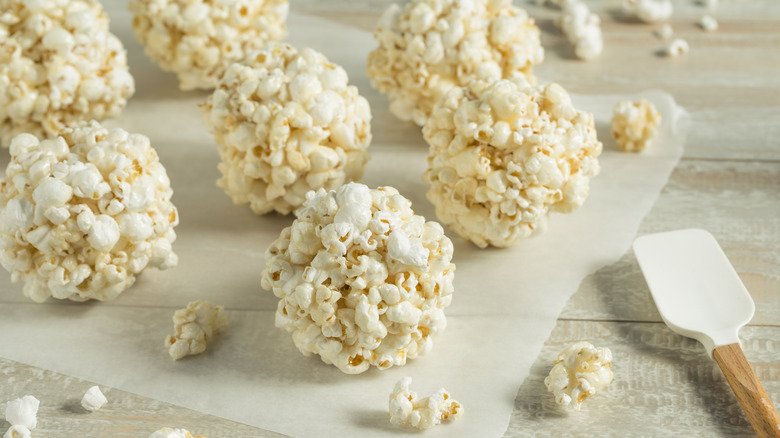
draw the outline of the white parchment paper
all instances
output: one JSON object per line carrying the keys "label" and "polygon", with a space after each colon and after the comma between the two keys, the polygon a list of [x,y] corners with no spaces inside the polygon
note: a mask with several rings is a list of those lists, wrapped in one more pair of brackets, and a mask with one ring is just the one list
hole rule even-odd
{"label": "white parchment paper", "polygon": [[[592,181],[591,194],[583,208],[570,215],[553,216],[546,233],[509,249],[479,249],[448,232],[455,244],[456,289],[446,332],[435,341],[432,352],[401,367],[349,377],[315,357],[301,357],[288,334],[274,327],[275,296],[259,288],[264,250],[293,217],[256,216],[245,206],[236,206],[216,187],[218,154],[212,139],[201,123],[197,105],[208,95],[204,92],[179,92],[174,76],[161,72],[148,61],[132,36],[124,2],[107,2],[113,30],[125,42],[138,91],[121,117],[106,124],[149,135],[171,177],[181,221],[174,248],[180,257],[179,266],[169,271],[149,271],[115,301],[105,303],[29,302],[4,270],[0,276],[0,356],[296,437],[386,436],[407,433],[391,427],[387,419],[388,395],[398,378],[413,376],[413,389],[424,396],[443,386],[465,405],[466,418],[431,431],[425,436],[498,437],[505,432],[516,394],[565,303],[587,274],[618,259],[629,247],[642,218],[648,212],[681,155],[684,141],[679,124],[684,111],[664,92],[641,93],[663,113],[662,133],[653,148],[641,154],[620,153],[610,137],[608,123],[616,101],[637,96],[574,96],[575,106],[595,113],[600,138],[605,143],[601,175]],[[433,208],[423,196],[427,188],[422,180],[427,150],[419,129],[388,114],[386,99],[371,89],[364,72],[367,53],[375,46],[370,34],[306,16],[292,15],[289,24],[292,44],[317,48],[343,67],[372,105],[374,140],[364,182],[371,186],[393,185],[412,201],[416,212],[435,220]],[[196,298],[226,305],[230,325],[202,355],[173,362],[162,343],[172,328],[172,313]],[[8,163],[7,152],[2,151],[2,169]]]}

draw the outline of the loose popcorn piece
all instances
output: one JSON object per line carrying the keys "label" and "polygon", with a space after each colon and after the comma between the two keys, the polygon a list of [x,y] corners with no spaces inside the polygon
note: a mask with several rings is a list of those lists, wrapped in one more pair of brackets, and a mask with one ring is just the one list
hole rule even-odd
{"label": "loose popcorn piece", "polygon": [[409,389],[412,379],[406,376],[397,382],[389,399],[389,412],[391,424],[398,426],[410,426],[422,430],[428,429],[440,424],[444,421],[455,419],[462,417],[464,409],[460,403],[450,397],[449,393],[443,388],[427,398],[418,399],[417,394]]}
{"label": "loose popcorn piece", "polygon": [[523,76],[531,82],[537,81],[531,71],[533,66],[543,61],[544,52],[540,42],[540,31],[525,10],[513,6],[511,0],[413,0],[402,8],[392,4],[383,15],[374,34],[380,46],[369,54],[367,72],[374,87],[390,97],[390,112],[403,120],[411,120],[418,125],[423,126],[431,113],[434,104],[454,86],[478,85],[485,87],[498,79]]}
{"label": "loose popcorn piece", "polygon": [[569,347],[559,354],[549,375],[544,381],[548,390],[554,394],[556,402],[563,406],[568,406],[573,403],[573,407],[579,409],[586,398],[607,387],[613,381],[613,373],[611,369],[612,354],[608,348],[596,348],[588,342],[579,342]]}
{"label": "loose popcorn piece", "polygon": [[663,40],[669,40],[673,35],[673,29],[671,25],[667,23],[668,24],[664,24],[655,30],[654,34]]}
{"label": "loose popcorn piece", "polygon": [[238,204],[248,204],[258,215],[274,210],[281,214],[287,214],[302,204],[308,191],[322,188],[333,189],[346,182],[361,179],[368,156],[366,150],[371,141],[369,104],[348,81],[347,73],[339,66],[329,62],[324,55],[311,49],[298,50],[287,44],[275,43],[256,53],[244,63],[232,65],[220,81],[218,87],[202,106],[203,118],[210,132],[214,134],[222,161],[219,165],[222,177],[217,184]]}
{"label": "loose popcorn piece", "polygon": [[112,299],[134,283],[136,275],[148,266],[164,269],[177,265],[177,257],[170,247],[176,236],[173,228],[178,224],[177,210],[171,202],[172,190],[166,172],[148,138],[119,129],[109,130],[94,122],[77,124],[60,132],[60,137],[42,141],[27,133],[15,137],[10,146],[11,160],[0,183],[0,262],[11,274],[12,281],[24,280],[24,294],[37,302],[43,302],[50,296],[77,301]]}
{"label": "loose popcorn piece", "polygon": [[453,247],[440,225],[413,213],[410,202],[391,187],[372,189],[357,183],[349,183],[336,190],[311,192],[296,214],[297,218],[266,251],[266,264],[262,272],[262,287],[273,292],[280,299],[276,315],[276,326],[293,333],[293,342],[304,355],[318,354],[325,363],[333,364],[346,374],[364,373],[371,364],[381,369],[402,365],[432,349],[433,339],[446,328],[445,308],[451,304],[455,266],[451,262]]}
{"label": "loose popcorn piece", "polygon": [[667,56],[674,57],[679,56],[685,54],[689,51],[689,46],[686,40],[680,38],[676,38],[670,42],[667,48],[666,52]]}
{"label": "loose popcorn piece", "polygon": [[185,429],[176,429],[165,427],[157,431],[156,431],[149,436],[149,438],[206,438],[205,436],[199,435],[193,436],[192,433]]}
{"label": "loose popcorn piece", "polygon": [[181,90],[213,89],[220,78],[232,63],[240,61],[269,42],[282,40],[287,36],[286,23],[289,7],[288,0],[222,0],[218,1],[188,0],[130,0],[129,9],[134,14],[132,25],[136,38],[144,47],[145,54],[164,70],[177,73]]}
{"label": "loose popcorn piece", "polygon": [[0,145],[8,147],[12,138],[21,133],[30,133],[41,139],[54,136],[66,126],[83,120],[113,118],[119,114],[134,91],[134,81],[128,70],[125,50],[120,40],[109,32],[109,20],[97,0],[0,0]]}
{"label": "loose popcorn piece", "polygon": [[206,300],[199,300],[189,303],[185,309],[177,310],[173,317],[175,334],[167,336],[165,343],[171,357],[177,360],[189,355],[199,354],[205,351],[211,338],[227,325],[227,321],[223,306],[215,306]]}
{"label": "loose popcorn piece", "polygon": [[543,229],[549,211],[568,213],[580,207],[588,196],[590,178],[595,177],[600,171],[598,159],[603,145],[598,141],[592,114],[578,111],[572,106],[568,93],[559,85],[531,86],[521,78],[499,81],[487,89],[478,92],[465,88],[455,88],[435,106],[433,114],[422,131],[430,147],[427,170],[423,178],[430,184],[426,197],[435,205],[437,218],[461,236],[481,247],[489,245],[506,247]]}
{"label": "loose popcorn piece", "polygon": [[569,1],[562,4],[563,12],[557,23],[569,41],[573,45],[575,55],[579,58],[585,60],[590,60],[600,55],[603,49],[603,39],[600,24],[600,18],[589,10],[585,3],[578,1]]}
{"label": "loose popcorn piece", "polygon": [[670,17],[673,11],[673,6],[671,0],[623,0],[623,8],[627,13],[634,14],[640,20],[647,23],[653,23],[665,21]]}
{"label": "loose popcorn piece", "polygon": [[22,425],[12,425],[3,436],[3,438],[31,438],[31,431],[26,427]]}
{"label": "loose popcorn piece", "polygon": [[612,134],[619,146],[623,151],[640,152],[651,144],[657,133],[657,128],[661,121],[661,115],[653,105],[645,99],[634,102],[627,100],[618,102],[613,111],[613,116],[611,122],[611,130]]}
{"label": "loose popcorn piece", "polygon": [[[5,413],[5,420],[13,426],[22,426],[27,429],[35,429],[37,425],[37,413],[40,402],[36,397],[29,395],[24,396],[24,397],[7,402]],[[21,428],[19,433],[24,432]]]}
{"label": "loose popcorn piece", "polygon": [[100,409],[107,403],[107,399],[98,386],[93,386],[87,390],[81,401],[82,407],[87,410],[92,412]]}
{"label": "loose popcorn piece", "polygon": [[709,32],[714,31],[718,29],[718,24],[717,20],[710,15],[704,15],[700,20],[698,24],[704,30]]}

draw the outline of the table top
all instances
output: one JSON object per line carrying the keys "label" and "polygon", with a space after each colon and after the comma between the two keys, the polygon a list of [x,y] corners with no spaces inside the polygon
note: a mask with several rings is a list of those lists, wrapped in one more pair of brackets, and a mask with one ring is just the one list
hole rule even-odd
{"label": "table top", "polygon": [[[773,0],[723,0],[711,10],[694,1],[677,2],[671,21],[675,36],[687,39],[691,52],[673,59],[659,55],[665,43],[652,33],[659,25],[641,24],[622,15],[619,0],[586,2],[601,17],[605,49],[600,59],[586,63],[575,59],[565,39],[553,25],[557,10],[525,2],[514,2],[527,9],[541,29],[546,61],[534,70],[542,82],[557,82],[573,93],[617,94],[657,88],[669,92],[692,116],[683,156],[637,234],[692,227],[707,229],[716,237],[755,301],[757,311],[751,323],[740,332],[745,353],[774,404],[780,407],[780,251],[780,103],[780,3]],[[720,370],[696,341],[674,334],[662,323],[632,252],[628,254],[588,276],[568,302],[515,399],[515,408],[504,436],[624,436],[628,430],[631,436],[752,436],[752,430]],[[281,435],[110,388],[103,388],[111,402],[98,412],[86,415],[72,394],[81,394],[90,386],[89,382],[0,358],[0,394],[33,394],[48,401],[39,413],[40,422],[34,436],[148,436],[158,424],[184,428],[209,437],[277,436]],[[585,338],[613,350],[615,379],[607,392],[568,415],[557,409],[542,383],[558,353],[568,345]],[[291,9],[370,31],[390,0],[294,0]],[[717,32],[704,32],[696,23],[707,12],[720,22]]]}

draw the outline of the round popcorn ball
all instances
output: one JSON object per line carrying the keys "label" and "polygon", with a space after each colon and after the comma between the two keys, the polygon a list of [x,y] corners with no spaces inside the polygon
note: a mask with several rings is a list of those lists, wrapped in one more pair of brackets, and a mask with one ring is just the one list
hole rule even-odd
{"label": "round popcorn ball", "polygon": [[455,88],[434,107],[433,114],[422,131],[430,147],[427,170],[424,177],[430,186],[426,196],[435,206],[438,219],[463,237],[482,247],[489,245],[506,247],[543,229],[549,211],[568,213],[580,207],[588,195],[590,178],[596,176],[600,170],[597,158],[603,147],[597,139],[593,115],[575,110],[566,91],[558,85],[531,86],[522,77],[511,80],[501,80],[486,89],[477,91],[465,88]]}
{"label": "round popcorn ball", "polygon": [[629,100],[625,100],[618,102],[613,111],[613,116],[611,122],[611,132],[617,143],[623,151],[636,152],[640,152],[650,145],[657,134],[657,128],[661,121],[661,115],[653,105],[645,99],[640,99],[639,101],[633,102]]}
{"label": "round popcorn ball", "polygon": [[134,283],[136,275],[148,266],[164,269],[177,265],[177,257],[170,247],[176,236],[173,228],[178,224],[177,210],[171,202],[172,191],[167,174],[146,137],[119,129],[107,130],[95,121],[80,123],[64,130],[56,138],[40,141],[30,134],[22,134],[14,138],[10,146],[11,160],[0,183],[0,262],[11,274],[12,281],[24,280],[24,294],[36,302],[44,302],[49,296],[76,301],[113,299]]}
{"label": "round popcorn ball", "polygon": [[390,6],[382,16],[375,34],[380,46],[369,54],[367,72],[374,87],[390,97],[390,112],[403,120],[411,120],[418,125],[423,126],[431,113],[434,104],[454,86],[486,86],[499,79],[523,76],[534,84],[536,80],[531,71],[532,66],[543,62],[544,52],[540,42],[540,31],[524,9],[513,6],[511,0],[412,0],[402,9],[397,5]]}
{"label": "round popcorn ball", "polygon": [[128,70],[125,50],[119,39],[109,32],[109,20],[97,0],[0,0],[0,144],[7,148],[13,137],[21,133],[30,133],[41,139],[54,136],[66,126],[83,120],[112,118],[119,114],[134,91],[134,81]]}
{"label": "round popcorn ball", "polygon": [[270,41],[278,41],[287,37],[286,22],[289,9],[288,0],[265,0],[261,1],[245,0],[130,0],[129,9],[134,14],[132,24],[136,38],[144,47],[145,54],[166,71],[177,73],[181,90],[210,89],[215,87],[219,79],[230,65],[241,60]]}
{"label": "round popcorn ball", "polygon": [[358,92],[357,87],[348,85],[348,77],[343,68],[328,61],[325,56],[311,49],[298,50],[287,44],[275,43],[256,53],[245,62],[231,65],[214,92],[201,107],[205,123],[218,144],[221,161],[218,167],[223,177],[216,183],[238,204],[249,204],[254,212],[261,214],[274,210],[281,214],[287,214],[302,204],[308,191],[321,188],[333,189],[346,182],[361,179],[368,157],[366,150],[371,140],[369,103]]}
{"label": "round popcorn ball", "polygon": [[296,212],[297,218],[266,251],[266,265],[262,273],[262,286],[280,298],[276,314],[276,326],[293,333],[293,342],[304,355],[318,354],[325,363],[333,364],[346,374],[364,373],[372,364],[380,369],[399,366],[431,349],[434,338],[447,327],[444,309],[451,303],[455,265],[451,263],[453,247],[440,225],[413,213],[410,202],[390,186],[372,190],[359,183],[349,183],[336,190],[311,192],[303,206]]}

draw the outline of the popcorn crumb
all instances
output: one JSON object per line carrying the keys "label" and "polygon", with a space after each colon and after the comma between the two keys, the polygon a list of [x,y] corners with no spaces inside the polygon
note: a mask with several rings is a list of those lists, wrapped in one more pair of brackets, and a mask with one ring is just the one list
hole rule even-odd
{"label": "popcorn crumb", "polygon": [[617,143],[623,151],[640,152],[651,144],[657,133],[657,128],[661,121],[661,115],[653,105],[645,99],[634,102],[627,100],[618,102],[613,111],[613,116],[611,122],[611,132]]}
{"label": "popcorn crumb", "polygon": [[718,29],[718,24],[717,20],[710,15],[703,15],[698,24],[704,30],[709,32],[714,31]]}
{"label": "popcorn crumb", "polygon": [[22,425],[12,425],[3,436],[3,438],[31,438],[31,431],[26,427]]}
{"label": "popcorn crumb", "polygon": [[596,348],[588,342],[578,342],[564,350],[559,354],[549,375],[544,381],[548,391],[554,394],[556,402],[563,406],[572,406],[577,409],[581,408],[581,403],[588,397],[607,387],[613,381],[613,373],[611,369],[612,354],[608,347]]}
{"label": "popcorn crumb", "polygon": [[434,107],[434,112],[423,130],[424,137],[430,146],[427,170],[423,177],[430,187],[426,195],[434,206],[438,219],[462,237],[483,248],[489,245],[506,247],[543,230],[550,212],[569,213],[579,208],[588,196],[590,179],[598,175],[600,168],[598,159],[603,147],[597,138],[593,115],[575,109],[567,92],[559,85],[531,86],[522,78],[498,81],[490,87],[476,92],[467,88],[455,88]]}
{"label": "popcorn crumb", "polygon": [[221,178],[216,183],[238,204],[249,204],[252,210],[260,215],[274,210],[281,214],[287,214],[302,204],[307,192],[321,188],[333,189],[347,182],[360,179],[369,158],[367,150],[371,140],[371,114],[368,102],[348,80],[346,71],[315,50],[306,48],[299,51],[287,44],[275,43],[256,53],[244,62],[231,65],[218,84],[217,88],[201,107],[204,121],[219,146]]}
{"label": "popcorn crumb", "polygon": [[574,52],[577,58],[584,60],[594,59],[600,55],[603,49],[603,39],[600,24],[600,18],[589,10],[585,3],[580,1],[569,1],[562,4],[563,11],[561,17],[555,22],[562,31],[574,48]]}
{"label": "popcorn crumb", "polygon": [[522,76],[532,83],[537,82],[531,68],[541,63],[544,57],[539,28],[525,10],[512,5],[512,0],[414,0],[402,6],[393,4],[382,15],[374,35],[380,46],[368,55],[367,72],[373,87],[390,98],[390,111],[401,120],[411,121],[420,126],[425,124],[435,103],[453,87],[469,85],[485,87],[498,79]]}
{"label": "popcorn crumb", "polygon": [[169,349],[169,354],[174,360],[178,360],[186,356],[199,354],[205,351],[211,338],[227,325],[227,321],[223,306],[215,306],[206,300],[197,300],[188,304],[186,308],[175,311],[173,318],[175,334],[166,336],[165,344]]}
{"label": "popcorn crumb", "polygon": [[197,435],[193,436],[192,433],[185,429],[176,428],[176,429],[165,427],[157,431],[156,431],[149,436],[149,438],[207,438],[202,435]]}
{"label": "popcorn crumb", "polygon": [[[37,425],[37,413],[40,403],[38,399],[30,395],[23,396],[25,397],[6,402],[5,420],[13,426],[22,426],[27,429],[35,429]],[[24,429],[19,429],[19,433],[23,433]]]}
{"label": "popcorn crumb", "polygon": [[656,36],[663,40],[669,40],[673,35],[673,29],[671,25],[667,23],[668,24],[664,24],[658,28],[654,32]]}
{"label": "popcorn crumb", "polygon": [[448,392],[442,388],[429,397],[418,399],[417,394],[409,389],[412,379],[406,376],[397,382],[389,398],[389,413],[391,425],[414,427],[420,430],[428,429],[440,424],[444,421],[452,420],[463,417],[464,408],[459,402],[451,398]]}
{"label": "popcorn crumb", "polygon": [[676,38],[670,42],[667,48],[666,52],[667,56],[674,57],[682,55],[688,53],[689,49],[689,45],[688,45],[687,41],[681,38]]}
{"label": "popcorn crumb", "polygon": [[671,0],[623,0],[623,9],[628,13],[633,14],[640,20],[647,23],[653,23],[665,21],[672,15],[673,7]]}
{"label": "popcorn crumb", "polygon": [[363,184],[349,183],[335,190],[310,192],[302,207],[296,211],[296,218],[267,249],[261,279],[262,288],[272,291],[279,300],[276,316],[276,326],[292,333],[293,342],[304,355],[318,354],[323,362],[334,365],[347,374],[362,373],[372,366],[382,369],[406,364],[407,360],[426,353],[432,348],[433,340],[447,327],[444,309],[451,304],[455,266],[452,262],[453,246],[440,225],[414,213],[410,202],[390,186],[372,190]]}
{"label": "popcorn crumb", "polygon": [[98,386],[93,386],[87,390],[81,401],[81,404],[83,408],[91,412],[96,411],[100,409],[107,403],[107,399]]}
{"label": "popcorn crumb", "polygon": [[24,280],[23,294],[37,302],[43,302],[49,297],[77,301],[113,299],[133,284],[137,275],[148,267],[166,269],[176,265],[178,259],[170,246],[176,237],[174,230],[179,221],[177,210],[170,200],[173,192],[165,170],[147,137],[117,129],[110,130],[93,121],[78,123],[60,132],[58,137],[41,141],[29,134],[21,134],[12,141],[10,147],[11,158],[0,184],[0,262],[9,271],[13,282]]}

